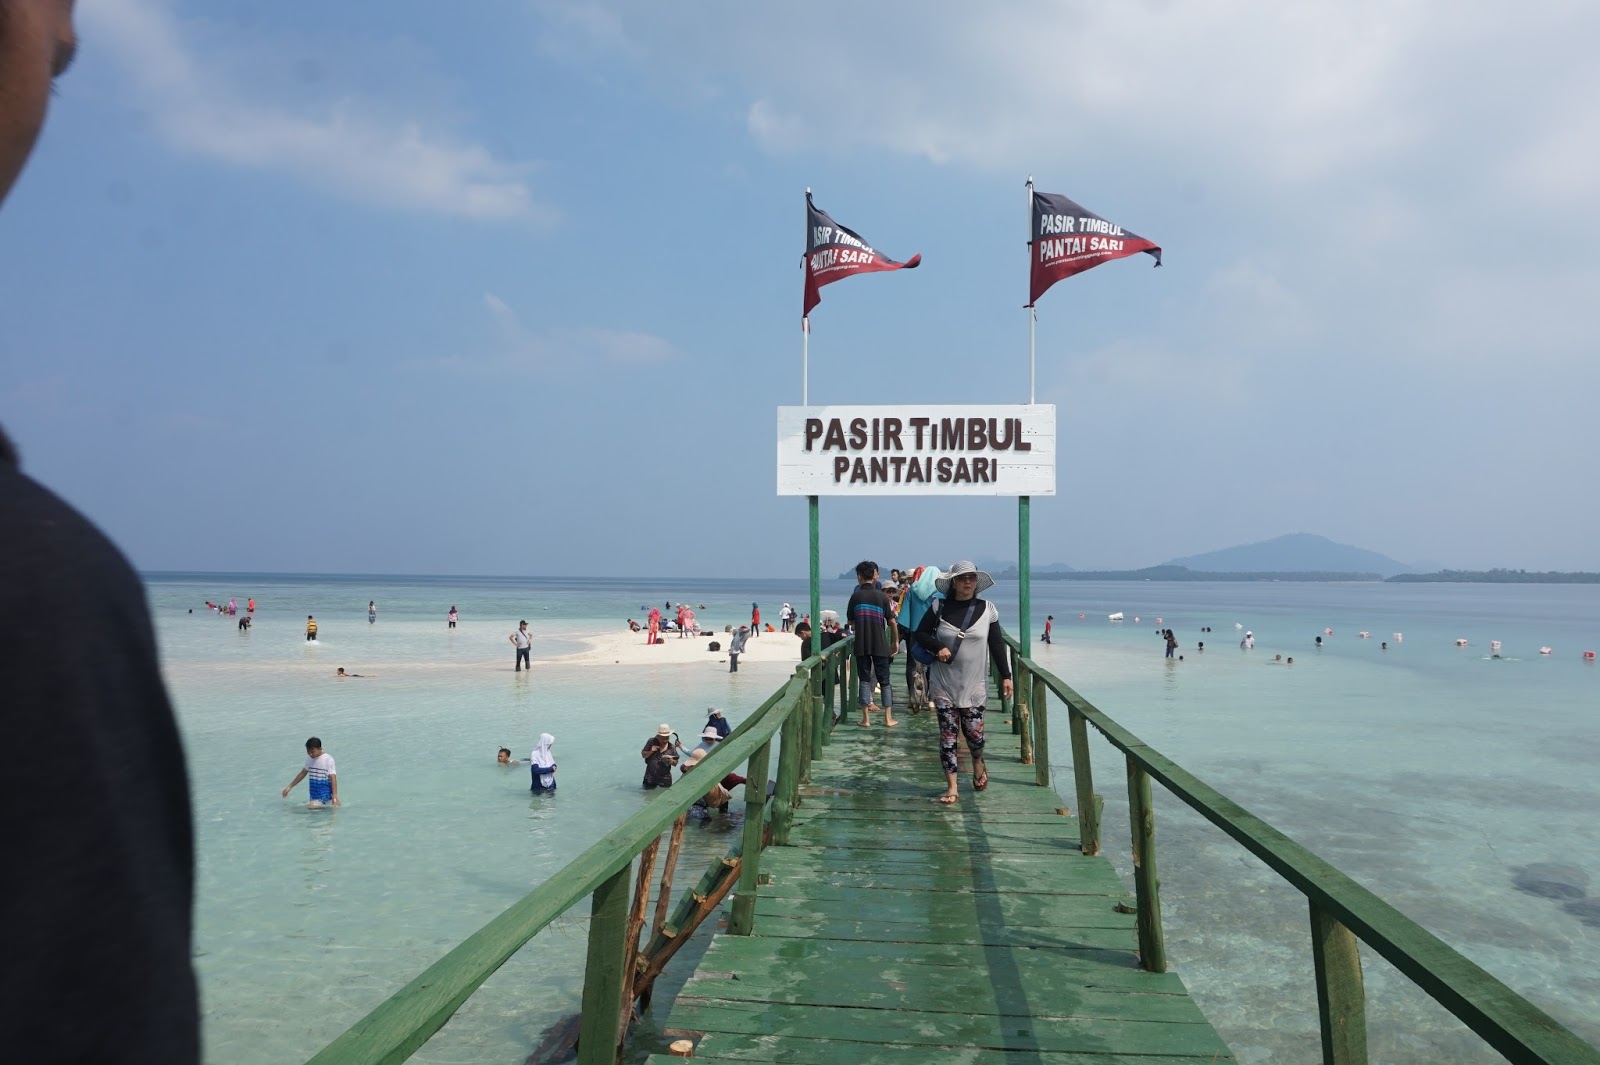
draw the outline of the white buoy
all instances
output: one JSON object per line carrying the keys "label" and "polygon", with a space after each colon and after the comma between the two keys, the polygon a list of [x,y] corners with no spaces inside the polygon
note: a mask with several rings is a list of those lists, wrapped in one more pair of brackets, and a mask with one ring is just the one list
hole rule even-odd
{"label": "white buoy", "polygon": [[1334,630],[1330,627],[1324,629],[1324,635],[1328,635],[1330,636],[1334,634]]}
{"label": "white buoy", "polygon": [[1458,638],[1455,642],[1457,647],[1463,647],[1468,646],[1468,640],[1465,638]]}
{"label": "white buoy", "polygon": [[1396,642],[1403,642],[1403,633],[1399,632],[1392,633],[1392,639]]}
{"label": "white buoy", "polygon": [[1496,652],[1501,651],[1502,643],[1498,640],[1493,640],[1490,645],[1491,651]]}
{"label": "white buoy", "polygon": [[1370,635],[1370,631],[1363,630],[1358,633],[1360,639],[1369,639],[1371,634]]}
{"label": "white buoy", "polygon": [[1539,655],[1548,656],[1552,654],[1552,648],[1549,646],[1542,646],[1539,650]]}

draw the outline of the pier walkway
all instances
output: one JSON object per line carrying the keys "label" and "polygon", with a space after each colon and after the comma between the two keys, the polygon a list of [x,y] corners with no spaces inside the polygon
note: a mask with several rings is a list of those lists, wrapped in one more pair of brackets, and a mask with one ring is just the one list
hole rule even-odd
{"label": "pier walkway", "polygon": [[1081,854],[1079,825],[1052,788],[1037,786],[1034,767],[1019,764],[1019,739],[993,703],[987,716],[988,790],[974,794],[963,743],[960,802],[950,807],[930,801],[942,788],[933,715],[904,713],[896,729],[839,724],[795,811],[789,844],[765,851],[752,936],[718,934],[667,1017],[668,1034],[695,1039],[695,1058],[787,1063],[922,1062],[1101,1065],[1153,1060],[1222,1062],[1235,1060],[1175,975],[1139,968],[1133,898],[1105,859]]}

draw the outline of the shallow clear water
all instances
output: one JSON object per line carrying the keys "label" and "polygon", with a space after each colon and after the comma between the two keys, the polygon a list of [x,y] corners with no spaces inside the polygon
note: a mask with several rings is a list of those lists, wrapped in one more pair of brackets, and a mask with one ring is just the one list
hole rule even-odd
{"label": "shallow clear water", "polygon": [[[301,1061],[640,806],[638,746],[662,719],[688,736],[717,704],[736,722],[788,675],[779,662],[729,675],[718,666],[583,666],[550,662],[585,633],[616,630],[644,604],[689,599],[713,627],[806,599],[805,582],[673,581],[153,575],[148,582],[167,673],[186,740],[199,841],[197,952],[209,1062]],[[1350,874],[1590,1040],[1600,1042],[1600,928],[1582,906],[1517,889],[1516,870],[1536,862],[1570,865],[1600,897],[1598,673],[1579,654],[1600,647],[1600,589],[1578,586],[1035,583],[1032,614],[1056,616],[1056,645],[1034,645],[1041,662],[1143,738]],[[1167,940],[1173,963],[1243,1061],[1318,1060],[1305,900],[1158,787],[1158,837]],[[522,1062],[546,1026],[577,1007],[587,913],[581,904],[499,972],[415,1060]],[[1387,966],[1368,957],[1374,1061],[1497,1060]],[[344,809],[314,813],[279,797],[315,733],[337,759]],[[1119,753],[1096,740],[1093,764],[1107,802],[1106,849],[1126,872],[1127,830]],[[492,764],[502,743],[523,760],[541,730],[555,734],[561,791],[546,800],[529,795],[525,771]],[[205,610],[204,601],[254,596],[260,606],[250,635]],[[679,884],[727,847],[727,832],[696,827]],[[521,617],[533,623],[536,670],[515,675],[507,635]],[[1072,792],[1063,715],[1056,715],[1054,758],[1059,790]],[[1164,661],[1155,618],[1178,631],[1184,661]],[[1015,586],[1004,581],[990,593],[1014,620]],[[828,582],[824,606],[843,607],[849,584]],[[1255,650],[1239,651],[1237,622],[1256,632]],[[322,626],[316,646],[302,639],[306,613]],[[454,602],[463,620],[449,633],[443,615]],[[366,600],[378,600],[378,623],[366,623]],[[335,682],[336,665],[365,677]]]}

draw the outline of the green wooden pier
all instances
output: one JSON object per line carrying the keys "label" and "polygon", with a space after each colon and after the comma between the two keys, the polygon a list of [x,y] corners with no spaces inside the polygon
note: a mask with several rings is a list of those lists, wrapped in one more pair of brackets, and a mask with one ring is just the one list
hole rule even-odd
{"label": "green wooden pier", "polygon": [[689,1035],[698,1058],[805,1063],[958,1061],[977,1065],[1023,1062],[1099,1065],[1151,1060],[1223,1062],[1233,1058],[1174,974],[1149,972],[1139,966],[1135,895],[1121,883],[1107,859],[1082,854],[1078,821],[1020,758],[1020,744],[994,702],[988,717],[986,792],[974,794],[963,752],[962,798],[953,808],[929,800],[944,788],[937,766],[937,730],[929,714],[903,714],[900,728],[838,726],[825,763],[814,764],[787,845],[764,854],[753,936],[718,934],[669,1013],[666,1035]]}
{"label": "green wooden pier", "polygon": [[[1365,994],[1358,943],[1384,958],[1513,1065],[1600,1065],[1600,1052],[1380,898],[1152,748],[1033,661],[1008,637],[1017,696],[990,704],[987,725],[988,790],[974,795],[967,771],[956,806],[930,801],[942,789],[931,717],[903,712],[901,728],[857,728],[851,640],[806,660],[695,770],[448,953],[311,1059],[317,1065],[396,1065],[415,1053],[501,964],[586,897],[590,916],[577,1057],[581,1065],[615,1065],[660,973],[702,922],[727,917],[665,1018],[674,1058],[817,1065],[943,1061],[975,1065],[1151,1065],[1233,1061],[1233,1055],[1168,968],[1162,930],[1153,784],[1194,810],[1302,893],[1307,901],[1306,963],[1315,974],[1321,1057],[1325,1065],[1359,1065],[1368,1061]],[[687,810],[722,774],[742,768],[750,781],[768,780],[776,761],[776,788],[747,788],[739,842],[673,901],[672,883]],[[1127,787],[1130,833],[1127,841],[1102,841],[1091,741],[1096,734],[1115,750],[1117,785]],[[1051,729],[1065,717],[1072,788],[1051,781]],[[1132,858],[1132,885],[1125,885],[1101,851],[1117,846]]]}

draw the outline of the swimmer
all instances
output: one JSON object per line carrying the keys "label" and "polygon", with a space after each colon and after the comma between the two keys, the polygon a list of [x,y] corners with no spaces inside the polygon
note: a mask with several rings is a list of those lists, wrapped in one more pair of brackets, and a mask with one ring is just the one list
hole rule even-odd
{"label": "swimmer", "polygon": [[1291,655],[1286,661],[1286,665],[1293,665],[1294,661],[1293,657]]}
{"label": "swimmer", "polygon": [[336,679],[362,678],[365,675],[351,673],[347,673],[343,667],[338,667],[336,671]]}
{"label": "swimmer", "polygon": [[502,765],[520,765],[519,761],[511,757],[511,752],[509,748],[503,747],[499,747],[497,754],[497,764]]}
{"label": "swimmer", "polygon": [[1380,643],[1380,648],[1383,652],[1387,650],[1387,642],[1385,641]]}

